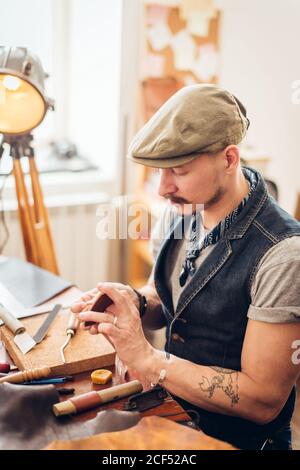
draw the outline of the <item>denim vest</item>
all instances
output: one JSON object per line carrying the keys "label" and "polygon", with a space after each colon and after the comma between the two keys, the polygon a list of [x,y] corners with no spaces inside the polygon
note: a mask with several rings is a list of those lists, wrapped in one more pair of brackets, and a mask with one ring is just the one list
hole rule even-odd
{"label": "denim vest", "polygon": [[[215,366],[241,371],[241,353],[248,320],[247,314],[251,301],[251,285],[262,257],[275,245],[282,240],[300,234],[300,224],[281,208],[276,203],[269,195],[262,176],[256,171],[258,181],[257,188],[250,197],[244,209],[222,239],[217,244],[196,272],[190,282],[182,292],[174,313],[171,293],[167,286],[165,271],[167,256],[176,241],[176,231],[184,219],[180,216],[173,225],[168,236],[162,245],[157,258],[154,275],[156,289],[161,301],[167,325],[167,334],[166,351],[176,356],[204,366]],[[209,412],[176,397],[185,409],[194,409],[200,414],[200,428],[209,435],[240,445],[239,436],[248,439],[270,437],[289,423],[293,412],[295,400],[295,386],[278,418],[263,426],[241,418]]]}

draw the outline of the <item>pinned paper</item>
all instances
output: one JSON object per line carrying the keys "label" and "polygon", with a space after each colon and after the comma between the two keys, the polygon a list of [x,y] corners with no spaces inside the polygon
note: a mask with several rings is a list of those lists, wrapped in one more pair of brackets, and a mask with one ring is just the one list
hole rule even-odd
{"label": "pinned paper", "polygon": [[204,82],[208,82],[212,79],[217,75],[218,63],[218,55],[215,48],[213,44],[207,44],[199,47],[199,56],[198,60],[194,63],[193,71],[196,76],[200,81]]}
{"label": "pinned paper", "polygon": [[147,11],[146,20],[147,25],[153,25],[161,23],[167,24],[168,20],[169,11],[170,11],[168,7],[156,4],[151,4],[147,7]]}
{"label": "pinned paper", "polygon": [[[165,6],[172,7],[176,7],[180,6],[182,0],[159,0],[159,4]],[[155,0],[144,0],[144,4],[148,5],[151,4],[155,3]]]}
{"label": "pinned paper", "polygon": [[185,86],[188,86],[196,84],[197,82],[193,76],[192,75],[188,75],[184,77],[183,80]]}
{"label": "pinned paper", "polygon": [[214,4],[214,0],[181,0],[180,13],[181,17],[185,20],[190,20],[194,14],[198,14],[198,13],[202,14],[204,18],[210,19],[215,16],[216,10]]}
{"label": "pinned paper", "polygon": [[153,50],[160,51],[166,47],[170,45],[172,36],[169,28],[167,24],[161,23],[155,25],[148,29],[147,36],[150,44]]}
{"label": "pinned paper", "polygon": [[214,5],[214,0],[182,0],[182,5],[180,9],[180,15],[187,23],[187,29],[191,34],[204,37],[208,35],[209,31],[209,25],[210,21],[216,14],[216,9]]}
{"label": "pinned paper", "polygon": [[143,59],[141,69],[142,80],[143,79],[150,77],[155,78],[159,78],[163,75],[165,62],[165,59],[163,55],[151,54],[147,54]]}
{"label": "pinned paper", "polygon": [[189,33],[185,30],[182,30],[173,36],[172,43],[172,47],[174,55],[174,65],[176,70],[191,70],[193,69],[196,56],[196,45],[193,39]]}
{"label": "pinned paper", "polygon": [[186,27],[188,32],[193,35],[204,37],[208,36],[209,33],[210,19],[205,17],[200,13],[195,11],[194,15],[187,20],[187,25]]}

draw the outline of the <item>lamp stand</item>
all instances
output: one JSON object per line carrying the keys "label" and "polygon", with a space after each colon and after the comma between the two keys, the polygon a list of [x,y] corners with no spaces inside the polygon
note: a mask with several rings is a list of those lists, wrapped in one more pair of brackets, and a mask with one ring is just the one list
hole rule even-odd
{"label": "lamp stand", "polygon": [[[18,203],[18,210],[27,262],[28,261],[55,274],[59,274],[49,223],[48,212],[45,206],[37,168],[34,159],[34,150],[31,144],[33,136],[29,134],[15,136],[5,135],[2,144],[7,143],[10,147],[10,155],[13,159],[13,172],[15,180],[16,192]],[[31,184],[32,199],[30,198],[28,192],[25,181],[25,176],[21,164],[21,157],[27,157],[29,162],[29,169]]]}

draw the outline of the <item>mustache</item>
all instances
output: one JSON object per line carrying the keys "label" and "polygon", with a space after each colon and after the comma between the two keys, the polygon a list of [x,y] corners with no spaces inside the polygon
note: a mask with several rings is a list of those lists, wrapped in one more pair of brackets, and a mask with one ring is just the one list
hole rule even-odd
{"label": "mustache", "polygon": [[166,194],[165,196],[164,194],[164,198],[171,201],[171,202],[181,204],[189,204],[189,200],[188,202],[186,199],[174,196],[170,194]]}

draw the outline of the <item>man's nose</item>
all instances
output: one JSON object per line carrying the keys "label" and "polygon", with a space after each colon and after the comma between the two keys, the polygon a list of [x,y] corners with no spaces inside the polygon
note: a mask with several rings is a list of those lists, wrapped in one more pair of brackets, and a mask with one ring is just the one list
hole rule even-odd
{"label": "man's nose", "polygon": [[169,170],[162,169],[160,173],[160,174],[159,195],[163,197],[168,194],[171,194],[176,193],[177,189],[176,185],[173,182],[172,175],[171,175]]}

